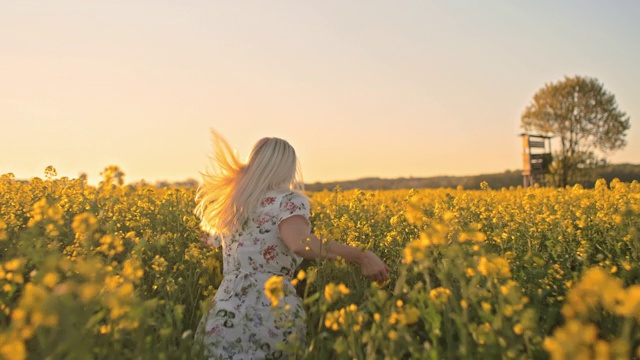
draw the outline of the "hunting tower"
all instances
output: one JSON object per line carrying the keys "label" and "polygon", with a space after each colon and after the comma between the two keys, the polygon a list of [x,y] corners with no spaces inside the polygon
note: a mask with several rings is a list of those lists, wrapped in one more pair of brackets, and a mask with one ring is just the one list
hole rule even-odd
{"label": "hunting tower", "polygon": [[523,187],[526,188],[535,184],[538,183],[545,185],[545,175],[549,173],[549,167],[552,161],[551,148],[551,137],[549,136],[522,133],[521,135],[523,142],[523,169],[522,173],[523,177]]}

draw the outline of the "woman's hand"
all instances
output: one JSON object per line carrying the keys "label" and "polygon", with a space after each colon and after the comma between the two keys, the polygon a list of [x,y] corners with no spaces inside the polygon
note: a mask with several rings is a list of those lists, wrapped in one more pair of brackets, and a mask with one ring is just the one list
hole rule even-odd
{"label": "woman's hand", "polygon": [[389,277],[390,269],[376,254],[369,250],[368,251],[363,252],[361,257],[358,262],[360,266],[362,272],[364,276],[373,281],[380,282],[388,281]]}

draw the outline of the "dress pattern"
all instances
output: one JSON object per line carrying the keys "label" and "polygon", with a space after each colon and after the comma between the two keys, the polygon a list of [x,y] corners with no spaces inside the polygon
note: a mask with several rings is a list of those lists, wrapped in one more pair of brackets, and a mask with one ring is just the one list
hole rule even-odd
{"label": "dress pattern", "polygon": [[[236,233],[219,239],[223,250],[223,279],[200,323],[199,332],[203,337],[206,355],[211,359],[287,359],[292,356],[282,344],[295,345],[304,344],[306,332],[306,318],[301,299],[296,293],[291,281],[302,258],[292,253],[279,236],[278,226],[281,221],[293,215],[301,215],[309,220],[309,202],[306,196],[296,192],[280,192],[270,191],[264,196],[256,210]],[[265,295],[265,282],[273,275],[283,276],[284,297],[276,308],[272,308],[270,300]]]}

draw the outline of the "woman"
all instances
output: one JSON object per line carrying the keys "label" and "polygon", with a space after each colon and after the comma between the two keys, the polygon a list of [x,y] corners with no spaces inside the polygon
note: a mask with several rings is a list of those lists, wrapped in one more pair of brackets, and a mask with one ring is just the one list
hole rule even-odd
{"label": "woman", "polygon": [[[295,180],[299,167],[294,148],[284,140],[276,138],[263,138],[255,144],[246,164],[241,163],[224,138],[212,130],[214,149],[213,168],[203,174],[203,183],[198,190],[196,213],[201,219],[202,228],[211,235],[211,245],[223,247],[223,280],[200,324],[207,356],[214,359],[274,359],[291,357],[282,345],[290,347],[304,346],[306,329],[304,308],[291,283],[296,268],[304,258],[309,259],[341,257],[349,262],[359,264],[364,275],[375,282],[388,280],[389,269],[374,253],[332,241],[324,243],[310,232],[308,197],[291,189],[301,184]],[[275,309],[265,294],[265,282],[274,275],[282,276],[284,294],[279,308]],[[287,324],[283,324],[283,312],[276,309],[286,309]]]}

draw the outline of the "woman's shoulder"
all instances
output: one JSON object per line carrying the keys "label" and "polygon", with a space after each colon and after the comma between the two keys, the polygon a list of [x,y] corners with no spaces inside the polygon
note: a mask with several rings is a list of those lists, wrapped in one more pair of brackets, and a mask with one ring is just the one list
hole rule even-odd
{"label": "woman's shoulder", "polygon": [[269,205],[273,204],[276,206],[282,206],[282,204],[289,202],[304,203],[308,204],[309,200],[307,196],[300,192],[293,190],[271,190],[266,193],[263,197],[261,201],[261,205]]}
{"label": "woman's shoulder", "polygon": [[308,199],[308,198],[304,193],[294,190],[268,190],[263,197],[271,197],[284,199],[285,198],[289,199],[294,198],[303,198]]}
{"label": "woman's shoulder", "polygon": [[304,194],[300,192],[293,190],[287,190],[289,191],[284,191],[282,194],[282,198],[285,199],[296,199],[294,198],[300,199],[304,199],[308,200],[308,197]]}

